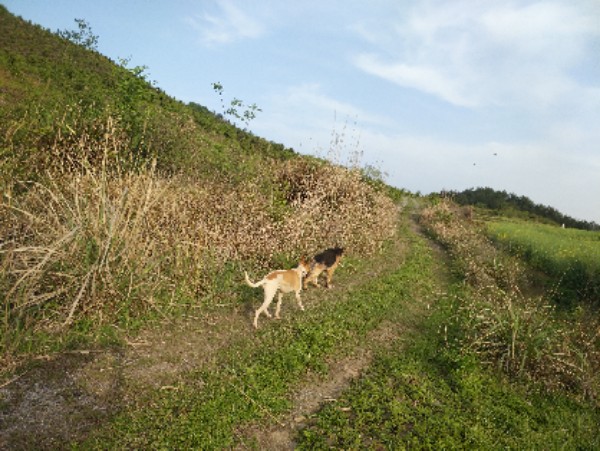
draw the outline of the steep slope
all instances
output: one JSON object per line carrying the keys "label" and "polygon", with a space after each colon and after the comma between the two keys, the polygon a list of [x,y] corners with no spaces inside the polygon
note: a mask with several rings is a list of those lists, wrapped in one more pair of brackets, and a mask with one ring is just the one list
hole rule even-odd
{"label": "steep slope", "polygon": [[280,159],[294,156],[293,151],[240,130],[200,105],[184,105],[153,86],[147,79],[144,66],[129,68],[115,63],[97,52],[82,47],[10,14],[4,7],[0,6],[0,87],[0,133],[5,139],[2,145],[3,166],[1,183],[8,185],[14,178],[27,179],[35,178],[51,166],[85,160],[95,163],[104,156],[102,146],[108,134],[112,140],[111,144],[121,159],[138,161],[157,157],[159,167],[172,171],[191,170],[196,173],[202,169],[204,174],[229,170],[228,165],[240,170],[239,155],[261,155]]}
{"label": "steep slope", "polygon": [[361,256],[376,252],[396,231],[397,210],[383,185],[366,182],[360,170],[351,170],[297,154],[288,149],[243,131],[197,104],[184,105],[159,91],[146,79],[143,68],[128,68],[115,64],[103,56],[11,15],[5,8],[0,8],[0,43],[0,75],[2,82],[0,109],[1,162],[0,183],[3,198],[0,207],[0,278],[2,339],[0,351],[5,368],[12,368],[29,355],[45,354],[92,343],[118,343],[125,334],[154,318],[181,314],[191,308],[216,304],[239,289],[237,278],[243,267],[262,269],[295,265],[300,255],[314,253],[326,246],[345,245],[349,255]]}

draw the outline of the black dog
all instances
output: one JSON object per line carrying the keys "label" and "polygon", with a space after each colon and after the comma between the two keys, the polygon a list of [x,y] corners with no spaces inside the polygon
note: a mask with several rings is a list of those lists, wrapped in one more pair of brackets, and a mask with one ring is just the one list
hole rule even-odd
{"label": "black dog", "polygon": [[333,274],[339,263],[344,252],[343,248],[336,247],[325,250],[321,253],[316,255],[311,263],[311,270],[304,281],[304,288],[306,288],[308,283],[311,282],[316,286],[318,286],[318,277],[323,271],[327,271],[327,278],[326,287],[330,288],[334,287],[331,283]]}

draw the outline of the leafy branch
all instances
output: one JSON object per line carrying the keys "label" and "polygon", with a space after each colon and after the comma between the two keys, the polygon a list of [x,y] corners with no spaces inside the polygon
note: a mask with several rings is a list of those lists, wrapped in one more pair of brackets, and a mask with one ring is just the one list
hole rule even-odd
{"label": "leafy branch", "polygon": [[88,22],[83,19],[74,19],[78,26],[78,30],[57,30],[57,35],[89,50],[97,50],[97,48],[99,37],[93,34],[91,27]]}
{"label": "leafy branch", "polygon": [[257,112],[262,112],[262,110],[254,103],[250,105],[246,105],[242,100],[234,97],[229,103],[228,108],[225,107],[224,92],[224,86],[219,82],[214,82],[212,85],[214,91],[219,95],[221,107],[224,116],[229,116],[244,123],[247,130],[250,122],[251,121],[256,118]]}

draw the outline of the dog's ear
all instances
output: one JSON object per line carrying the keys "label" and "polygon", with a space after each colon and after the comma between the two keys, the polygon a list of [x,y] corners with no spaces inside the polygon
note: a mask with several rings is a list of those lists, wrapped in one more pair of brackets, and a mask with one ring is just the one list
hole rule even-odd
{"label": "dog's ear", "polygon": [[310,265],[308,261],[305,256],[300,257],[300,261],[299,266],[300,266],[307,272],[309,271]]}

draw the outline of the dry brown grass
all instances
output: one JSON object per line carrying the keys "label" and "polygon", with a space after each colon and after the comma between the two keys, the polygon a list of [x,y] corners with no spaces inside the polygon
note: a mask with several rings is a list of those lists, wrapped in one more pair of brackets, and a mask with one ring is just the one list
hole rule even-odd
{"label": "dry brown grass", "polygon": [[164,314],[178,302],[201,304],[203,293],[219,279],[214,278],[226,264],[267,267],[282,261],[290,261],[334,245],[344,246],[351,255],[366,255],[376,251],[396,230],[397,208],[389,199],[362,182],[358,173],[323,163],[307,163],[299,159],[286,162],[267,161],[256,178],[233,184],[222,181],[197,181],[185,176],[162,176],[153,165],[137,171],[118,171],[100,164],[98,170],[85,165],[49,172],[43,183],[31,183],[21,187],[23,194],[1,204],[0,286],[3,292],[2,314],[4,335],[3,354],[8,357],[18,346],[9,337],[24,331],[62,333],[83,317],[97,324],[110,324],[122,315],[135,317],[150,309]]}
{"label": "dry brown grass", "polygon": [[526,279],[526,273],[519,261],[498,251],[476,226],[464,218],[459,209],[447,200],[425,210],[421,218],[428,231],[450,251],[469,288],[457,298],[457,312],[452,322],[459,331],[460,346],[467,352],[475,352],[485,361],[504,370],[511,375],[525,378],[541,383],[549,389],[564,388],[573,389],[589,397],[596,398],[600,387],[600,322],[580,312],[569,317],[558,315],[554,304],[546,296],[525,296],[522,289]]}
{"label": "dry brown grass", "polygon": [[302,249],[313,253],[336,244],[346,247],[349,252],[359,255],[365,255],[374,252],[395,233],[398,208],[385,196],[364,183],[358,170],[350,171],[342,167],[325,164],[317,164],[300,160],[290,160],[282,165],[276,173],[277,181],[285,196],[285,202],[293,208],[285,224],[285,233],[299,240],[302,244]]}

